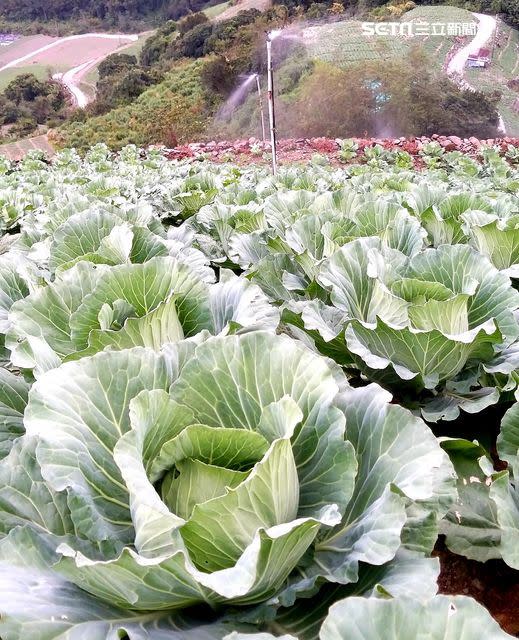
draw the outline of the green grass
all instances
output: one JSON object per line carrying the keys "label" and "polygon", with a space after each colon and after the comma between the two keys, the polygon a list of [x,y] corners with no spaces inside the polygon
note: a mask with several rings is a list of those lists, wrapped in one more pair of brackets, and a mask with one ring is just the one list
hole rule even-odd
{"label": "green grass", "polygon": [[227,1],[207,8],[202,11],[211,21],[213,19],[222,13],[231,5],[231,1]]}
{"label": "green grass", "polygon": [[502,25],[501,30],[506,37],[506,45],[496,49],[495,54],[503,71],[512,77],[516,77],[519,73],[519,32],[504,25]]}
{"label": "green grass", "polygon": [[132,43],[128,46],[123,48],[117,52],[124,53],[128,55],[134,55],[138,58],[142,50],[147,39],[155,33],[154,31],[149,31],[139,35],[138,41]]}
{"label": "green grass", "polygon": [[34,74],[39,80],[45,80],[49,75],[49,70],[51,71],[50,75],[57,72],[57,70],[44,65],[34,64],[29,66],[17,67],[12,67],[0,72],[0,91],[2,91],[6,88],[8,84],[18,76],[23,74],[30,73]]}
{"label": "green grass", "polygon": [[[474,17],[469,11],[455,7],[445,6],[422,6],[405,13],[401,20],[417,22],[423,21],[432,24],[463,24],[476,23]],[[431,36],[416,38],[424,48],[427,53],[430,57],[433,65],[436,69],[441,69],[444,65],[448,54],[455,42],[455,36],[445,36],[441,35],[437,36],[431,35]]]}

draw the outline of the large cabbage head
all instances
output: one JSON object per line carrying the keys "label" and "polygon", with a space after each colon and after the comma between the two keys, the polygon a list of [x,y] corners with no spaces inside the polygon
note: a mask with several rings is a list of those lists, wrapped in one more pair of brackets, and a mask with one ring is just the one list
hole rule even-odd
{"label": "large cabbage head", "polygon": [[[166,612],[200,603],[245,605],[259,603],[282,591],[285,601],[328,580],[345,584],[358,581],[362,566],[389,564],[402,547],[429,553],[437,536],[437,522],[453,500],[453,471],[432,433],[406,410],[390,404],[390,395],[373,385],[364,389],[351,389],[339,367],[291,339],[261,330],[239,335],[212,337],[199,336],[167,346],[159,353],[142,347],[101,353],[64,364],[43,374],[31,388],[24,420],[25,432],[0,464],[0,560],[10,580],[0,586],[6,624],[0,631],[4,640],[10,640],[30,613],[20,612],[17,594],[25,578],[20,568],[48,566],[67,583],[77,599],[94,596],[98,605],[115,607],[112,618],[139,616],[151,623]],[[49,588],[49,608],[62,597]],[[88,601],[80,615],[87,616],[93,605]]]}
{"label": "large cabbage head", "polygon": [[481,370],[482,364],[490,362],[517,338],[519,328],[514,313],[519,305],[519,295],[506,275],[498,271],[486,257],[465,245],[441,245],[408,258],[401,252],[384,246],[377,237],[355,240],[343,246],[321,265],[317,280],[326,292],[320,298],[287,303],[284,319],[296,326],[295,333],[304,340],[308,334],[322,352],[347,365],[356,367],[371,379],[398,391],[407,390],[416,402],[416,394],[422,394],[424,415],[430,420],[455,419],[461,408],[474,413],[497,401],[500,393],[494,388],[487,388]]}

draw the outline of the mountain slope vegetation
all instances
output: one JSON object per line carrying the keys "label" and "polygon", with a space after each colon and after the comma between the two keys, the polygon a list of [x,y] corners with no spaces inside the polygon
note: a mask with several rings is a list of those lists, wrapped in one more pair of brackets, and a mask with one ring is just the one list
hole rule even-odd
{"label": "mountain slope vegetation", "polygon": [[199,11],[205,7],[217,4],[218,0],[48,0],[2,0],[0,7],[0,19],[8,27],[10,23],[18,23],[15,25],[23,30],[51,32],[58,27],[62,33],[66,31],[81,32],[83,28],[94,27],[136,29],[156,24],[166,19],[178,19],[191,12]]}
{"label": "mountain slope vegetation", "polygon": [[[154,69],[164,75],[164,81],[146,89],[136,76],[135,66],[125,68],[115,82],[110,75],[104,81],[100,95],[107,105],[115,103],[116,109],[100,115],[103,105],[98,101],[78,121],[60,128],[54,137],[59,146],[73,146],[84,152],[92,142],[106,142],[113,150],[124,144],[189,142],[196,133],[198,139],[261,136],[259,107],[256,92],[250,88],[233,93],[250,73],[259,73],[263,84],[265,68],[265,35],[268,30],[290,25],[296,38],[282,39],[274,44],[279,135],[283,137],[317,136],[346,137],[358,135],[377,136],[405,136],[440,134],[490,138],[498,136],[499,116],[497,107],[501,95],[496,90],[484,94],[459,87],[444,74],[441,62],[456,41],[452,38],[416,38],[416,43],[405,42],[400,49],[388,51],[378,42],[365,39],[360,50],[357,34],[348,27],[361,23],[345,20],[306,29],[283,6],[276,6],[266,12],[246,11],[229,20],[212,24],[203,14],[194,14],[177,23],[171,21],[163,25],[145,44],[140,55],[140,68],[144,74]],[[142,88],[141,96],[125,105],[109,98],[120,87],[127,87],[131,80]],[[446,22],[474,19],[470,12],[450,7],[439,7],[433,16]],[[172,103],[171,109],[162,109],[172,96],[188,95],[196,85],[196,104]],[[415,9],[404,16],[419,19],[424,10]],[[153,111],[153,137],[148,138],[150,115]],[[114,55],[112,67],[117,68],[121,58]],[[326,49],[337,52],[328,57],[321,54]],[[177,80],[180,67],[183,86]]]}

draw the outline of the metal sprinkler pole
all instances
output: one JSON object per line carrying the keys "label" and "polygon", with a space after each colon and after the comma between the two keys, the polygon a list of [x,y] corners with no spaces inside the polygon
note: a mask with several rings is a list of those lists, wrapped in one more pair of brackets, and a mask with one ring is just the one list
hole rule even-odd
{"label": "metal sprinkler pole", "polygon": [[261,120],[262,134],[262,138],[264,144],[266,141],[266,136],[265,121],[263,104],[263,100],[260,82],[259,74],[256,74],[257,89],[258,95],[260,114]]}
{"label": "metal sprinkler pole", "polygon": [[267,36],[267,78],[268,100],[269,119],[272,157],[272,170],[275,176],[277,172],[277,161],[276,138],[275,115],[274,102],[273,79],[272,50],[272,42],[271,35],[270,32]]}

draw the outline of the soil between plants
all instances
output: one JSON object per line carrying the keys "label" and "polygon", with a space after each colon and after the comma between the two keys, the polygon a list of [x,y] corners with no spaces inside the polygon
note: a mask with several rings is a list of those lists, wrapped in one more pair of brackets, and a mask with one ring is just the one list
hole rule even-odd
{"label": "soil between plants", "polygon": [[446,548],[442,540],[437,543],[434,555],[440,559],[441,571],[438,581],[439,592],[446,595],[464,595],[472,597],[488,609],[491,614],[506,632],[519,638],[519,571],[513,570],[500,560],[492,560],[484,563],[473,561],[452,553]]}

